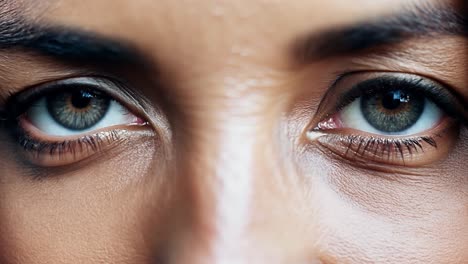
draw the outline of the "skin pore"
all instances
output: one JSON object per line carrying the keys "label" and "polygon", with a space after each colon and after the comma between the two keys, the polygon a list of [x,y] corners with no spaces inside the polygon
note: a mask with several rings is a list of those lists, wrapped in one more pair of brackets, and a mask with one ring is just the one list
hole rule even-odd
{"label": "skin pore", "polygon": [[[409,263],[466,263],[468,259],[468,125],[467,32],[464,1],[440,0],[269,1],[159,0],[66,0],[22,1],[0,0],[0,185],[0,263]],[[357,112],[350,105],[372,85],[373,93],[382,87],[405,88],[406,99],[426,95],[441,112],[440,122],[410,134],[380,135],[362,125],[352,127]],[[39,102],[46,95],[69,91],[85,93],[92,99],[96,89],[122,105],[110,125],[74,134],[46,123]]]}

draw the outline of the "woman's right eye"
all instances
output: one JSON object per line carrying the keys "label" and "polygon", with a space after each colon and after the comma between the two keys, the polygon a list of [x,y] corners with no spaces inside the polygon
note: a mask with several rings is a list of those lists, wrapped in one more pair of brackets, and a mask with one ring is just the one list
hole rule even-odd
{"label": "woman's right eye", "polygon": [[141,119],[134,115],[127,109],[119,103],[108,96],[97,91],[78,89],[74,91],[69,91],[59,92],[39,98],[26,112],[23,121],[29,122],[45,134],[52,136],[58,136],[67,137],[87,133],[109,127],[121,125],[141,124]]}
{"label": "woman's right eye", "polygon": [[119,88],[112,81],[81,77],[56,82],[26,91],[15,96],[7,106],[7,110],[12,113],[9,123],[14,136],[26,154],[26,158],[32,163],[43,167],[67,165],[84,159],[99,151],[103,147],[119,141],[121,135],[130,133],[138,128],[148,129],[146,120],[135,114],[105,91],[114,91]]}

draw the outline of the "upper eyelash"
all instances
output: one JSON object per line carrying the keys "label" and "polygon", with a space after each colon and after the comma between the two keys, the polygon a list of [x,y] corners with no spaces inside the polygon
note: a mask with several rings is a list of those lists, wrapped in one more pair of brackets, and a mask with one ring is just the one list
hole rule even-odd
{"label": "upper eyelash", "polygon": [[380,92],[389,90],[389,86],[395,86],[397,89],[420,93],[423,96],[429,99],[442,109],[445,113],[453,118],[458,119],[462,122],[468,124],[468,116],[465,116],[460,100],[457,95],[441,85],[438,85],[422,77],[417,77],[413,76],[409,77],[398,77],[385,75],[358,83],[346,93],[341,96],[336,107],[336,112],[338,112],[358,98],[365,94],[371,95]]}
{"label": "upper eyelash", "polygon": [[125,82],[124,80],[111,76],[90,75],[81,77],[80,76],[72,77],[66,79],[53,81],[29,87],[20,92],[11,94],[8,97],[4,109],[0,109],[5,113],[5,118],[11,121],[11,120],[16,118],[34,101],[41,97],[52,93],[61,91],[64,87],[69,87],[73,89],[86,89],[91,90],[95,93],[101,93],[120,103],[132,111],[142,115],[146,112],[147,108],[144,96],[135,89],[131,89],[131,84]]}
{"label": "upper eyelash", "polygon": [[68,86],[74,86],[70,89],[66,90],[68,92],[75,90],[83,90],[88,91],[95,94],[108,97],[114,100],[110,95],[103,91],[98,88],[91,89],[88,84],[84,84],[76,83],[78,84],[59,85],[53,86],[49,88],[39,89],[32,89],[19,94],[12,97],[8,102],[6,108],[8,109],[9,115],[8,119],[15,119],[25,112],[32,106],[37,99],[48,96],[57,92],[64,92],[61,90]]}

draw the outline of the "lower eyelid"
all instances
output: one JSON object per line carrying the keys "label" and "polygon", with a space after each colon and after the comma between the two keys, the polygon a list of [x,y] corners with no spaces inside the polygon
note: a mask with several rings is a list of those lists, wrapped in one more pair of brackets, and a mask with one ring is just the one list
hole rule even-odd
{"label": "lower eyelid", "polygon": [[[318,140],[319,144],[339,156],[354,162],[359,162],[366,163],[371,162],[391,165],[412,166],[421,166],[435,161],[439,158],[434,158],[427,159],[428,155],[433,157],[437,157],[439,149],[421,139],[411,139],[404,141],[387,141],[382,139],[378,139],[354,137],[338,137],[335,135],[327,137],[323,137]],[[435,151],[427,151],[428,147],[429,147]],[[433,141],[433,139],[427,137],[427,140]]]}
{"label": "lower eyelid", "polygon": [[101,152],[105,149],[111,148],[129,139],[139,132],[150,132],[152,137],[152,131],[147,125],[134,125],[123,127],[106,128],[106,130],[98,131],[72,138],[58,137],[47,137],[39,130],[24,120],[19,120],[15,137],[21,148],[22,156],[30,163],[37,166],[46,167],[51,167],[62,166],[77,162],[91,157],[96,154]]}
{"label": "lower eyelid", "polygon": [[324,133],[321,131],[310,131],[307,136],[312,144],[316,143],[319,147],[324,149],[326,153],[331,153],[339,157],[350,161],[355,162],[395,165],[410,167],[418,167],[434,163],[443,159],[448,155],[457,141],[459,130],[458,126],[448,121],[445,125],[441,126],[439,130],[427,136],[399,137],[381,137],[377,135],[367,135],[336,133]]}
{"label": "lower eyelid", "polygon": [[112,133],[92,135],[77,139],[58,142],[43,142],[35,140],[28,135],[23,135],[18,138],[19,143],[23,151],[21,152],[26,159],[32,164],[45,167],[50,167],[61,166],[80,161],[90,157],[104,148],[110,146],[114,142],[122,140],[119,133],[112,132]]}

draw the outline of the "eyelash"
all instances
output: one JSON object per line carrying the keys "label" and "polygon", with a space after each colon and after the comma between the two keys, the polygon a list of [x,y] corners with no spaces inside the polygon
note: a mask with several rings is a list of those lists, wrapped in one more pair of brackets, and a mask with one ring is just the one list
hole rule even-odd
{"label": "eyelash", "polygon": [[[405,163],[405,153],[408,153],[410,158],[416,153],[423,152],[425,151],[425,145],[432,147],[436,149],[438,148],[435,137],[429,136],[401,139],[386,138],[355,136],[357,135],[350,135],[341,139],[344,144],[349,144],[345,154],[348,155],[351,151],[358,157],[366,157],[366,153],[370,153],[374,157],[381,156],[379,157],[384,157],[388,160],[395,157],[399,157]],[[356,148],[356,150],[352,149]]]}
{"label": "eyelash", "polygon": [[[436,139],[441,137],[441,135],[423,136],[404,138],[386,138],[373,136],[347,135],[332,134],[327,136],[325,145],[321,140],[317,141],[323,146],[333,145],[333,148],[327,147],[328,149],[342,157],[357,161],[361,160],[366,162],[370,160],[375,162],[386,161],[392,161],[401,162],[404,166],[408,159],[410,160],[414,158],[417,154],[426,152],[428,147],[435,149],[440,148]],[[343,147],[343,151],[339,149]]]}
{"label": "eyelash", "polygon": [[120,137],[118,131],[112,131],[83,136],[77,139],[54,142],[43,142],[34,138],[24,131],[17,131],[15,137],[20,146],[26,151],[36,156],[39,156],[45,154],[58,157],[59,160],[61,156],[68,154],[75,155],[79,152],[91,150],[93,152],[99,152],[102,148],[102,144],[107,141],[108,144],[120,140]]}
{"label": "eyelash", "polygon": [[[414,78],[416,77],[408,78],[391,77],[385,76],[387,77],[379,77],[361,82],[356,85],[339,99],[339,103],[336,108],[337,112],[341,110],[346,106],[358,98],[366,94],[369,95],[374,95],[380,92],[387,91],[389,86],[405,87],[399,90],[415,92],[431,100],[446,113],[454,118],[460,119],[464,118],[457,109],[457,107],[453,107],[453,103],[459,100],[453,94],[446,89],[442,89],[433,83],[427,81],[420,77]],[[368,88],[372,86],[372,90]]]}

